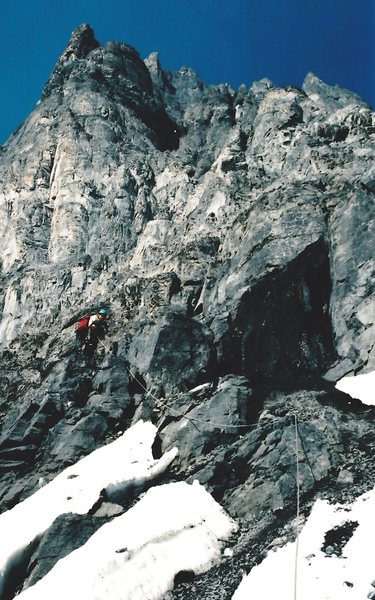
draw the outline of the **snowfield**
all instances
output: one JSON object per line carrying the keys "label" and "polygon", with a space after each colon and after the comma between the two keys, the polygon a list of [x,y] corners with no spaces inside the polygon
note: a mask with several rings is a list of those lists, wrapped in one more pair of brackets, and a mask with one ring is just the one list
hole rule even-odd
{"label": "snowfield", "polygon": [[[294,600],[295,575],[297,577],[296,600],[365,600],[371,590],[375,593],[375,589],[371,584],[375,578],[375,566],[372,548],[374,532],[375,490],[362,495],[351,505],[331,505],[325,500],[317,500],[299,538],[297,570],[295,568],[296,542],[290,543],[276,551],[271,551],[260,565],[253,568],[244,578],[231,600],[249,600],[253,599],[272,600]],[[325,534],[336,527],[340,527],[348,523],[357,525],[350,539],[343,546],[340,557],[330,553],[325,542]]]}
{"label": "snowfield", "polygon": [[99,529],[86,544],[58,562],[52,570],[42,580],[19,595],[19,600],[67,600],[152,600],[161,599],[168,590],[173,588],[174,578],[179,571],[193,571],[197,574],[208,569],[220,558],[222,542],[235,530],[235,524],[197,481],[191,485],[181,482],[152,487],[137,504],[127,512]]}
{"label": "snowfield", "polygon": [[[156,486],[148,490],[133,508],[100,528],[85,544],[59,561],[44,578],[18,595],[20,599],[51,600],[85,600],[160,599],[174,584],[174,576],[181,571],[204,572],[220,558],[223,542],[236,529],[236,525],[198,482],[191,484],[180,482]],[[0,515],[0,597],[2,597],[7,578],[12,568],[29,556],[32,542],[45,532],[57,516],[68,512],[86,514],[98,499],[101,491],[105,488],[107,497],[114,498],[130,486],[144,484],[164,472],[177,454],[177,449],[172,449],[157,460],[152,457],[152,446],[157,430],[151,423],[139,422],[128,430],[117,440],[97,450],[65,470],[52,481],[12,509]]]}
{"label": "snowfield", "polygon": [[5,581],[10,569],[23,560],[24,554],[28,552],[32,542],[45,532],[59,515],[66,513],[86,514],[98,499],[102,490],[105,489],[109,498],[127,487],[141,484],[156,477],[165,471],[177,454],[177,449],[172,449],[157,461],[152,457],[152,446],[157,430],[151,423],[140,421],[115,441],[98,449],[66,469],[48,484],[41,488],[28,498],[0,516],[0,598],[3,592]]}

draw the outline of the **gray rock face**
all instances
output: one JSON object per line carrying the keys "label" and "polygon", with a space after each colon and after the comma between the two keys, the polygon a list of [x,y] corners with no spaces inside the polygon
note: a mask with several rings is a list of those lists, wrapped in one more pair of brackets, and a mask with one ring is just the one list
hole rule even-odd
{"label": "gray rock face", "polygon": [[29,565],[31,576],[26,581],[24,587],[26,588],[34,584],[46,574],[60,558],[68,554],[86,542],[91,536],[104,523],[103,518],[97,518],[90,516],[75,515],[70,513],[56,519],[47,532],[42,538],[37,549],[32,556]]}
{"label": "gray rock face", "polygon": [[[33,112],[0,150],[0,331],[1,365],[0,506],[6,511],[60,471],[142,418],[154,421],[160,431],[154,454],[177,445],[180,451],[169,477],[200,481],[242,526],[232,560],[194,581],[194,598],[230,597],[241,577],[239,570],[257,563],[274,537],[290,538],[296,502],[296,456],[299,460],[301,499],[305,512],[319,493],[345,500],[372,485],[374,441],[371,425],[374,412],[335,390],[333,383],[346,373],[374,370],[373,250],[375,117],[369,105],[351,92],[327,85],[309,73],[302,88],[276,88],[268,79],[234,91],[228,85],[207,86],[190,67],[173,72],[164,71],[155,52],[143,62],[136,50],[121,42],[98,43],[88,24],[74,31]],[[54,548],[52,563],[61,556],[75,521],[70,517],[57,524],[41,542],[39,552],[11,584],[14,591],[36,580],[50,568],[48,545]],[[87,358],[75,340],[74,324],[80,316],[103,306],[111,309],[109,332],[93,358]],[[173,598],[192,598],[192,582],[177,585]],[[82,527],[87,533],[102,516],[88,516]],[[110,518],[121,509],[105,506],[98,514]]]}

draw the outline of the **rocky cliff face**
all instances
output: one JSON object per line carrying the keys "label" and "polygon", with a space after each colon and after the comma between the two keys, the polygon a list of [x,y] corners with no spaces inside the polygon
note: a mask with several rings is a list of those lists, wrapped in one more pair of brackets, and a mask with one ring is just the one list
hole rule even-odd
{"label": "rocky cliff face", "polygon": [[[98,44],[89,25],[78,27],[56,66],[34,111],[1,149],[0,170],[1,322],[1,372],[0,505],[6,511],[35,491],[38,485],[141,419],[152,421],[160,431],[155,456],[177,445],[179,452],[166,478],[199,480],[241,526],[230,558],[193,582],[181,582],[172,594],[177,598],[194,598],[230,598],[244,571],[258,562],[273,540],[292,537],[296,498],[295,421],[298,425],[301,494],[305,514],[318,494],[346,500],[374,485],[372,410],[333,388],[343,374],[374,370],[373,254],[374,164],[375,117],[370,107],[353,93],[327,85],[309,73],[302,88],[277,88],[267,79],[235,91],[226,85],[208,86],[189,67],[173,73],[163,70],[155,53],[143,62],[135,49],[123,43]],[[105,305],[112,313],[108,335],[93,359],[85,357],[75,339],[76,318]],[[9,584],[8,598],[24,584],[19,572]],[[30,584],[37,558],[23,566]]]}

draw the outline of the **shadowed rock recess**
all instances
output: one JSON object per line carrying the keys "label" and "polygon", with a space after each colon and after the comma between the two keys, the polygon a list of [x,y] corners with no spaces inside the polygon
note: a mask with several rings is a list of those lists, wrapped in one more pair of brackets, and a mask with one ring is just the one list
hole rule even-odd
{"label": "shadowed rock recess", "polygon": [[[207,85],[187,66],[176,72],[163,71],[155,52],[143,62],[136,50],[122,42],[98,43],[88,24],[75,30],[32,113],[0,150],[0,309],[1,373],[0,410],[0,510],[10,509],[66,467],[112,439],[139,420],[151,420],[159,429],[155,457],[176,445],[180,451],[162,482],[198,479],[240,526],[227,557],[203,576],[177,577],[170,598],[229,599],[246,571],[261,561],[268,547],[293,538],[296,501],[295,414],[298,420],[301,509],[306,515],[317,496],[348,501],[375,484],[373,410],[334,388],[335,382],[346,373],[367,372],[375,368],[373,309],[373,220],[375,185],[375,117],[370,107],[352,92],[326,85],[310,72],[302,87],[276,87],[267,79],[233,90],[229,85]],[[117,507],[97,514],[103,497],[85,518],[70,515],[59,517],[7,581],[5,600],[41,578],[60,557],[85,541],[107,518],[131,505],[143,490],[134,490]],[[109,332],[93,360],[85,358],[75,340],[75,323],[79,316],[105,305],[111,312]],[[350,471],[349,485],[339,474]]]}

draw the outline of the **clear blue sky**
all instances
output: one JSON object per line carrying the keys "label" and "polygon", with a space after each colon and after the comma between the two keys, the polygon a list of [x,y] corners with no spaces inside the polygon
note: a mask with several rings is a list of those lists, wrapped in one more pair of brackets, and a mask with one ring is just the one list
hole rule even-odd
{"label": "clear blue sky", "polygon": [[192,66],[207,83],[228,82],[237,88],[242,82],[249,86],[252,81],[268,76],[276,85],[301,84],[307,72],[312,71],[329,84],[337,84],[357,92],[374,107],[375,103],[375,0],[58,0],[0,0],[0,144],[20,124],[33,108],[58,57],[64,49],[74,28],[86,21],[94,28],[97,39],[102,43],[112,40],[124,41],[134,46],[144,59],[152,51],[159,51],[159,59],[166,70],[177,70],[183,65]]}

